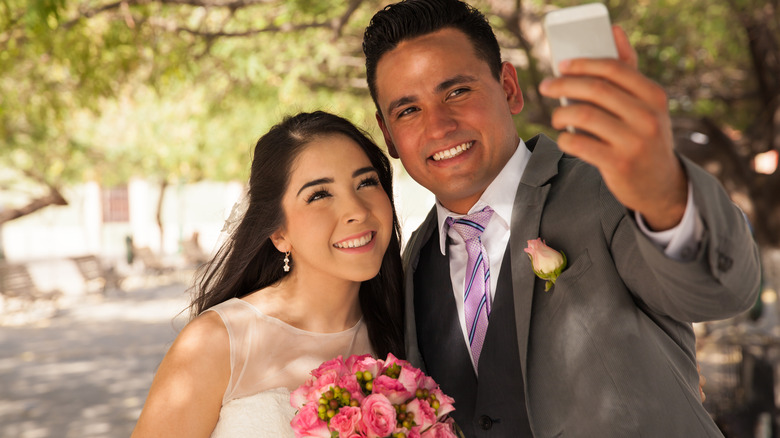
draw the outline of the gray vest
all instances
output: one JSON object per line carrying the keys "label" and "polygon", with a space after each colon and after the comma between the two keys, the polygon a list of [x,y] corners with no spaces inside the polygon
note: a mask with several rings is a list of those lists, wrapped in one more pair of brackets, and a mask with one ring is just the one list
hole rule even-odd
{"label": "gray vest", "polygon": [[528,421],[515,327],[510,252],[506,251],[498,279],[487,331],[479,363],[479,379],[475,374],[458,319],[450,278],[449,259],[440,253],[438,231],[434,233],[421,250],[419,262],[414,275],[414,305],[419,349],[424,361],[427,373],[439,384],[444,392],[455,399],[455,410],[452,415],[467,437],[532,437]]}

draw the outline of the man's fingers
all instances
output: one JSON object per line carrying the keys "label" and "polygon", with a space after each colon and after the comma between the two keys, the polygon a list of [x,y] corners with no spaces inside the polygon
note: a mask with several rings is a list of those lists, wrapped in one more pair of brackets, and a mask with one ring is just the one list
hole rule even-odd
{"label": "man's fingers", "polygon": [[621,26],[613,25],[612,28],[613,35],[617,49],[619,59],[635,69],[638,69],[638,57],[636,52],[631,45],[627,35]]}
{"label": "man's fingers", "polygon": [[565,132],[561,132],[557,139],[558,146],[564,152],[579,158],[595,167],[599,168],[613,159],[614,151],[600,140],[584,134]]}
{"label": "man's fingers", "polygon": [[[571,100],[588,102],[619,119],[635,130],[641,135],[651,135],[655,134],[653,123],[660,111],[652,108],[635,96],[616,86],[602,79],[590,77],[568,77],[563,80],[546,81],[543,86],[544,94],[553,97],[565,97]],[[585,128],[593,114],[589,106],[572,106],[576,111],[568,111],[556,110],[556,113],[565,113],[567,122],[558,126],[575,125]],[[595,129],[585,129],[604,138],[608,131],[596,131]]]}
{"label": "man's fingers", "polygon": [[551,123],[554,128],[562,130],[570,126],[578,130],[585,131],[598,137],[605,145],[601,147],[619,147],[623,148],[632,143],[631,138],[636,136],[634,128],[627,124],[623,118],[595,106],[584,103],[576,103],[571,105],[558,108],[553,112]]}
{"label": "man's fingers", "polygon": [[[647,78],[634,68],[619,60],[609,59],[599,59],[577,58],[562,62],[559,67],[563,77],[548,80],[546,85],[567,81],[575,77],[587,76],[604,80],[610,83],[652,106],[656,110],[664,112],[667,108],[667,97],[665,91],[657,83]],[[555,98],[556,96],[547,93],[545,89],[541,89],[544,95]]]}

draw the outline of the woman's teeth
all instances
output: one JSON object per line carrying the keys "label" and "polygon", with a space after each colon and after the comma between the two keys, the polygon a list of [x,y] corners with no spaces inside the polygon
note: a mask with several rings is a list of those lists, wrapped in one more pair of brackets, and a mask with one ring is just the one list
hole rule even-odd
{"label": "woman's teeth", "polygon": [[363,246],[367,244],[371,241],[373,237],[373,233],[368,233],[362,237],[355,239],[339,242],[334,244],[335,247],[340,248],[355,248]]}
{"label": "woman's teeth", "polygon": [[440,160],[452,158],[462,153],[467,150],[472,146],[474,141],[461,144],[448,150],[438,152],[432,157],[434,161],[440,161]]}

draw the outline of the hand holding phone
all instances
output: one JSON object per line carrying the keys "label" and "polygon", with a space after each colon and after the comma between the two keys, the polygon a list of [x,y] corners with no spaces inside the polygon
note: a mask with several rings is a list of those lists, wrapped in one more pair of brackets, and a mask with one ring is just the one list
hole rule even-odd
{"label": "hand holding phone", "polygon": [[[662,87],[637,71],[636,53],[631,47],[626,34],[620,28],[612,29],[605,6],[599,4],[589,4],[550,12],[544,20],[551,51],[554,71],[557,77],[540,83],[541,95],[560,99],[564,105],[576,99],[586,104],[564,106],[556,109],[552,116],[552,127],[568,129],[558,136],[557,143],[562,152],[578,157],[597,168],[610,192],[628,209],[640,214],[652,230],[667,230],[678,224],[686,210],[687,194],[687,178],[675,153],[666,93]],[[576,58],[562,72],[558,71],[560,61]],[[581,129],[592,135],[581,135]]]}
{"label": "hand holding phone", "polygon": [[[544,17],[544,26],[547,37],[551,55],[553,73],[557,77],[561,75],[557,67],[561,61],[574,58],[618,58],[618,54],[613,36],[608,11],[602,3],[590,3],[582,5],[560,9],[549,13]],[[567,105],[569,101],[564,97],[560,99],[562,105]]]}

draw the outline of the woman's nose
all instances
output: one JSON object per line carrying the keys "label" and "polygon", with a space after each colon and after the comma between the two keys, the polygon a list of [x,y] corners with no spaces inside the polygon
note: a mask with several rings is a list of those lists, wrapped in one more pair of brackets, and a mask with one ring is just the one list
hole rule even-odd
{"label": "woman's nose", "polygon": [[370,209],[364,200],[357,195],[349,196],[345,202],[344,209],[344,217],[346,223],[356,222],[360,223],[365,221],[370,215]]}

